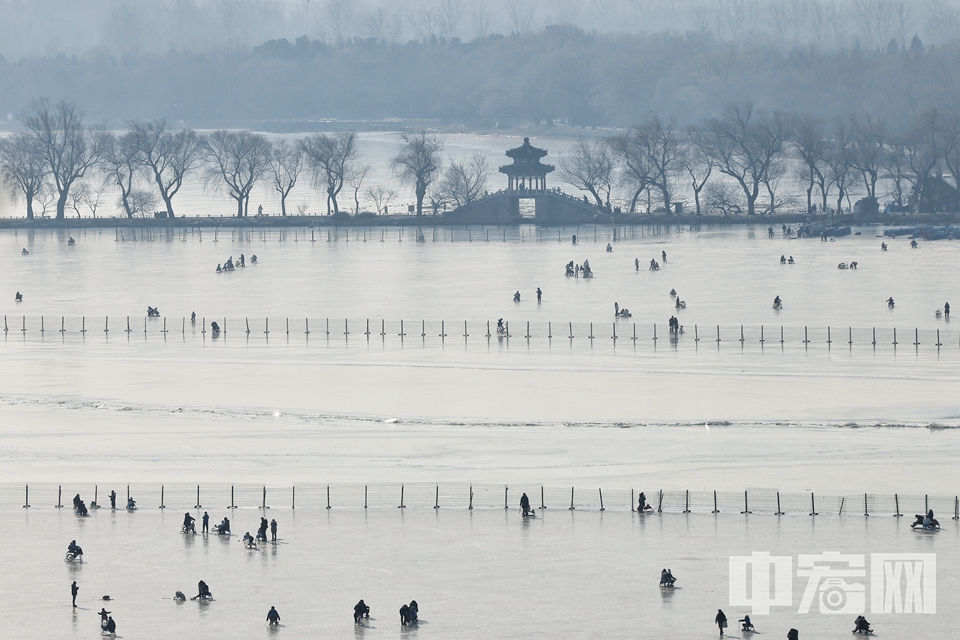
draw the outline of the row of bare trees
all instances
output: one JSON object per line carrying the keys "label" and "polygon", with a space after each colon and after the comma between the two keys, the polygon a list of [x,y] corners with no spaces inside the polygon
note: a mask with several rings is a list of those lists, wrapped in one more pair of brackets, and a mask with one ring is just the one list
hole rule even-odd
{"label": "row of bare trees", "polygon": [[[619,189],[630,213],[636,213],[642,198],[646,195],[648,213],[654,198],[669,212],[677,192],[692,193],[698,216],[706,205],[726,213],[772,213],[785,204],[779,185],[786,176],[806,184],[806,211],[849,208],[851,195],[860,194],[876,203],[880,197],[888,197],[897,209],[929,212],[955,210],[960,202],[960,109],[932,109],[922,112],[909,124],[897,127],[863,112],[828,120],[814,116],[765,111],[748,105],[734,105],[699,126],[680,129],[674,120],[652,116],[621,134],[593,140],[579,139],[569,156],[560,161],[560,177],[592,197],[597,206],[610,208],[611,194]],[[888,193],[877,193],[878,183],[882,178],[890,187]],[[726,179],[708,181],[718,173]]]}
{"label": "row of bare trees", "polygon": [[[69,208],[79,213],[77,202],[84,201],[95,214],[101,192],[106,185],[120,192],[116,205],[130,218],[148,213],[161,202],[169,217],[175,217],[174,199],[188,177],[196,174],[209,189],[225,194],[236,203],[237,217],[248,216],[251,192],[257,184],[268,183],[278,194],[282,215],[287,215],[287,197],[305,174],[325,194],[328,214],[338,214],[344,188],[353,189],[354,213],[360,213],[360,194],[371,167],[361,164],[356,133],[314,134],[295,141],[272,142],[264,136],[253,132],[218,130],[204,136],[190,129],[173,130],[162,120],[150,122],[131,121],[120,134],[84,125],[82,112],[73,103],[37,100],[19,117],[23,129],[0,141],[0,179],[14,197],[25,199],[27,218],[35,218],[34,202],[56,209],[56,219],[64,219]],[[486,160],[480,155],[443,164],[441,139],[421,131],[401,134],[401,147],[391,166],[399,177],[414,188],[419,216],[429,191],[433,210],[447,202],[464,205],[482,196],[490,170]],[[385,212],[397,192],[379,185],[365,188],[364,195],[376,205],[377,213]],[[89,187],[91,175],[102,177],[100,192]]]}

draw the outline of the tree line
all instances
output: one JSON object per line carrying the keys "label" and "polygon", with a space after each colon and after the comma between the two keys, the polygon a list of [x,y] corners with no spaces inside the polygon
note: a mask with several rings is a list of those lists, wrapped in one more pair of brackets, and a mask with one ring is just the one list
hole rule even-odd
{"label": "tree line", "polygon": [[960,102],[960,44],[953,42],[933,47],[909,36],[876,49],[856,44],[834,49],[801,43],[790,46],[761,39],[727,41],[698,30],[635,34],[594,33],[565,24],[514,35],[492,35],[468,43],[446,40],[393,43],[378,39],[349,39],[332,44],[306,36],[268,41],[256,46],[191,50],[177,48],[115,56],[103,50],[75,56],[42,56],[0,62],[0,114],[15,113],[37,95],[62,97],[85,106],[91,118],[117,129],[131,113],[145,120],[160,118],[202,128],[222,127],[296,131],[319,119],[374,120],[385,118],[437,121],[440,125],[473,128],[630,126],[649,113],[670,114],[685,126],[717,114],[717,107],[741,100],[769,110],[798,111],[831,118],[868,105],[873,114],[890,120],[905,119],[926,108]]}
{"label": "tree line", "polygon": [[[863,213],[877,213],[881,198],[888,198],[894,211],[939,212],[960,210],[960,108],[925,109],[905,124],[893,123],[861,111],[829,119],[813,115],[766,110],[738,103],[697,125],[681,128],[675,119],[650,116],[622,133],[590,140],[580,137],[571,154],[560,161],[559,172],[565,180],[591,196],[598,207],[609,209],[616,190],[630,213],[636,213],[645,200],[647,210],[670,211],[679,194],[692,194],[697,216],[706,208],[726,214],[775,213],[790,202],[805,201],[806,212],[850,211],[853,197],[863,196]],[[785,193],[784,183],[805,185],[805,194]],[[877,191],[881,180],[890,187],[886,193]]]}
{"label": "tree line", "polygon": [[[352,193],[353,213],[360,214],[360,193],[375,204],[377,213],[386,213],[397,192],[382,185],[365,185],[371,167],[362,164],[356,132],[317,133],[291,141],[273,141],[255,132],[219,130],[203,135],[191,129],[173,129],[163,120],[128,122],[122,133],[84,124],[84,115],[74,103],[36,100],[17,118],[24,128],[0,140],[0,180],[15,199],[24,199],[27,219],[34,219],[38,203],[44,216],[51,209],[61,221],[71,209],[79,216],[82,204],[96,216],[101,194],[109,187],[120,192],[116,205],[128,218],[149,215],[162,203],[166,217],[176,218],[174,199],[188,177],[203,179],[205,187],[226,195],[235,202],[237,217],[248,217],[251,192],[256,185],[266,183],[279,195],[281,215],[287,216],[287,198],[304,177],[325,195],[328,215],[340,215],[344,189]],[[435,212],[448,202],[465,205],[483,196],[490,171],[486,158],[478,154],[468,159],[442,161],[443,140],[423,131],[401,133],[400,147],[391,164],[397,176],[415,190],[417,215],[422,215],[425,199]]]}
{"label": "tree line", "polygon": [[[697,216],[708,210],[728,215],[775,213],[786,208],[821,212],[851,210],[853,198],[863,197],[864,213],[877,212],[881,198],[889,200],[894,211],[939,212],[960,210],[960,108],[923,110],[906,123],[892,123],[862,111],[832,118],[762,109],[749,104],[734,104],[696,125],[681,127],[674,117],[649,116],[629,128],[610,135],[580,138],[558,164],[562,180],[587,194],[598,208],[611,211],[615,205],[630,213],[668,211],[691,195]],[[85,124],[83,114],[73,102],[36,100],[19,117],[22,129],[0,140],[0,181],[16,199],[24,199],[27,219],[53,212],[58,220],[84,206],[95,216],[106,188],[118,191],[117,208],[128,217],[150,215],[157,207],[176,218],[174,199],[187,178],[201,180],[207,189],[228,196],[235,204],[237,217],[248,217],[251,191],[260,184],[276,191],[282,216],[288,215],[287,196],[304,181],[324,195],[327,215],[360,214],[361,197],[383,215],[398,193],[382,184],[369,184],[370,166],[363,164],[356,132],[320,133],[275,142],[256,132],[217,130],[205,135],[189,128],[175,129],[162,120],[129,122],[120,133]],[[485,197],[492,169],[486,157],[479,153],[467,158],[444,158],[442,137],[422,130],[403,132],[390,169],[414,191],[417,216],[466,205]]]}

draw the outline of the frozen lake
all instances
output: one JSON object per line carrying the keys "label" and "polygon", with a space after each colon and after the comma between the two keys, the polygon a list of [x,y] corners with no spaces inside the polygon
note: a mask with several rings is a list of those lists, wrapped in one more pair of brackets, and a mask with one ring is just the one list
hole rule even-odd
{"label": "frozen lake", "polygon": [[[572,248],[567,230],[475,228],[426,230],[425,244],[398,230],[336,231],[309,239],[308,231],[221,232],[117,241],[112,231],[75,232],[76,247],[61,232],[0,233],[0,310],[8,324],[0,344],[0,507],[26,539],[1,551],[3,566],[30,577],[4,587],[2,612],[20,637],[95,637],[100,595],[109,594],[121,637],[221,636],[502,638],[714,637],[713,612],[722,606],[733,622],[748,609],[728,606],[728,556],[764,551],[782,555],[841,553],[937,553],[937,616],[867,614],[880,634],[898,638],[918,627],[940,632],[957,626],[957,526],[948,513],[960,479],[960,413],[957,408],[960,332],[933,311],[958,297],[956,243],[924,243],[914,251],[900,238],[881,253],[875,228],[835,241],[766,239],[765,227],[651,234],[636,228],[607,253],[608,228],[580,228],[582,243]],[[235,541],[178,535],[183,509],[156,510],[159,484],[175,492],[234,484],[267,485],[284,544],[251,553]],[[617,506],[606,511],[549,509],[531,522],[489,504],[470,512],[442,491],[471,484],[511,486],[511,500],[542,485],[604,491]],[[883,511],[867,518],[827,502],[821,516],[705,513],[704,495],[745,491],[827,495],[883,494]],[[323,510],[321,486],[441,484],[442,508],[341,505]],[[51,507],[57,484],[101,491],[130,484],[144,507],[134,514],[102,510],[85,520]],[[803,585],[794,579],[794,605],[754,619],[760,632],[782,637],[793,626],[806,638],[847,634],[855,615],[798,614]],[[635,489],[699,492],[697,513],[642,516],[625,511],[620,498]],[[933,535],[910,531],[908,519],[926,493],[934,497],[945,530]],[[178,589],[190,595],[202,577],[218,599],[204,605],[166,601]],[[401,630],[396,609],[418,599],[424,624]],[[273,496],[295,485],[313,485],[295,512]],[[369,628],[353,629],[350,610],[360,597],[374,609]],[[63,564],[63,548],[75,537],[87,552],[83,567]],[[590,259],[596,279],[565,278],[563,264]],[[232,512],[235,533],[254,528],[261,512],[247,508]],[[217,275],[215,264],[256,253],[260,264]],[[679,577],[681,589],[662,594],[655,581],[665,565]],[[269,605],[277,605],[286,627],[271,633],[262,623]],[[687,331],[676,341],[665,336],[666,319],[676,313]],[[509,321],[512,337],[486,337],[486,322]],[[632,310],[612,341],[614,301]],[[889,517],[892,495],[906,496],[905,519]],[[36,484],[31,510],[17,507],[25,483]],[[222,490],[208,509],[217,522],[228,504]],[[669,258],[658,273],[642,268],[664,250]],[[81,609],[69,607],[69,583],[78,580]],[[218,338],[204,330],[213,317],[228,327]],[[689,305],[678,313],[668,292],[673,287]],[[162,318],[143,320],[146,305],[159,307]],[[797,265],[780,266],[780,254],[794,255]],[[770,308],[775,294],[785,300],[782,312]],[[861,264],[856,271],[835,268],[853,259]]]}
{"label": "frozen lake", "polygon": [[[31,574],[4,588],[2,609],[7,625],[24,638],[98,638],[98,611],[104,603],[117,622],[120,638],[242,637],[419,638],[707,638],[717,636],[712,620],[716,608],[723,608],[731,621],[729,637],[737,638],[736,623],[751,608],[728,605],[729,556],[747,556],[757,551],[792,557],[795,573],[798,554],[820,554],[827,551],[866,555],[891,552],[937,554],[937,614],[872,614],[868,602],[866,615],[879,637],[911,637],[919,624],[937,637],[958,625],[957,526],[950,520],[937,535],[912,532],[907,518],[844,516],[639,515],[627,512],[540,511],[538,519],[521,519],[515,510],[413,509],[268,510],[265,517],[277,519],[281,541],[257,551],[246,550],[236,538],[179,535],[182,511],[143,509],[133,513],[102,510],[81,521],[66,509],[34,508],[5,513],[7,522],[24,534],[22,542],[2,546],[0,559],[11,575]],[[792,606],[774,607],[769,615],[751,616],[760,633],[781,639],[792,626],[800,630],[802,638],[847,637],[856,614],[823,614],[816,602],[808,613],[799,613],[807,579],[793,577]],[[228,512],[221,507],[208,509],[213,522],[228,514],[236,533],[256,529],[261,512],[252,508]],[[422,621],[418,628],[401,628],[397,609],[412,598],[419,602]],[[216,601],[175,603],[170,599],[177,589],[192,597],[201,578],[209,584]],[[362,597],[373,611],[363,628],[353,628],[352,606]],[[64,548],[74,538],[86,552],[83,565],[63,563]],[[269,630],[263,621],[269,606],[277,606],[284,628]],[[680,588],[658,589],[659,570],[670,567]],[[70,581],[79,585],[78,610],[70,609]]]}
{"label": "frozen lake", "polygon": [[[117,242],[112,231],[77,233],[77,246],[67,246],[65,233],[0,233],[0,291],[25,293],[24,303],[0,303],[9,328],[0,344],[0,409],[5,417],[3,481],[239,481],[253,471],[260,482],[346,481],[574,481],[627,488],[635,478],[679,473],[675,488],[741,489],[750,485],[792,490],[948,493],[956,481],[957,430],[960,420],[956,405],[960,333],[932,310],[956,296],[957,244],[932,241],[913,251],[902,238],[881,253],[875,229],[836,241],[766,239],[765,229],[720,229],[627,237],[605,253],[610,229],[583,228],[577,248],[526,228],[504,229],[438,229],[437,242],[387,241],[338,232],[310,243],[300,231],[209,234]],[[261,263],[224,275],[211,269],[228,256],[257,253]],[[564,278],[564,262],[590,258],[596,279]],[[486,323],[502,316],[511,324],[512,338],[486,338]],[[688,331],[676,341],[665,337],[666,319],[676,312]],[[612,340],[614,300],[633,310],[634,318],[617,321],[618,341]],[[217,339],[204,332],[202,318],[225,320],[228,331]],[[663,251],[669,260],[658,273],[633,268]],[[676,288],[689,307],[677,313],[669,289]],[[146,305],[157,306],[165,318],[143,320]],[[856,271],[836,269],[837,261],[858,259]],[[774,294],[785,299],[782,312],[769,307]],[[793,255],[799,264],[780,266],[779,254]],[[918,462],[937,474],[911,473]],[[193,310],[199,315],[196,326],[182,320]],[[883,302],[891,294],[899,302],[893,311]],[[545,293],[541,305],[532,294],[538,285]],[[510,300],[515,289],[525,296],[519,305]],[[689,329],[702,326],[700,343]]]}

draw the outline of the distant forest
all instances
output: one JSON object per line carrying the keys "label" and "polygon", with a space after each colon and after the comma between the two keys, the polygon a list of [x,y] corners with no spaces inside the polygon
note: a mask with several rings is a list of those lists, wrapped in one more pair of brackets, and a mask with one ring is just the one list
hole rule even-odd
{"label": "distant forest", "polygon": [[352,36],[335,45],[310,37],[272,39],[252,47],[242,45],[119,54],[106,47],[95,47],[78,54],[31,55],[0,60],[0,121],[5,128],[15,129],[18,117],[36,96],[72,101],[85,111],[88,121],[119,129],[128,119],[149,120],[157,118],[192,127],[245,127],[280,130],[296,129],[299,121],[329,118],[353,120],[394,118],[437,121],[438,125],[483,128],[565,124],[583,127],[627,127],[653,114],[675,118],[680,126],[704,121],[734,103],[830,118],[862,111],[896,125],[914,120],[922,111],[960,102],[960,42],[925,44],[919,36],[892,38],[885,46],[861,47],[858,39],[843,47],[824,48],[813,44],[787,44],[766,38],[720,39],[711,31],[616,34],[560,25],[505,36],[491,35],[468,41],[433,36],[404,43]]}

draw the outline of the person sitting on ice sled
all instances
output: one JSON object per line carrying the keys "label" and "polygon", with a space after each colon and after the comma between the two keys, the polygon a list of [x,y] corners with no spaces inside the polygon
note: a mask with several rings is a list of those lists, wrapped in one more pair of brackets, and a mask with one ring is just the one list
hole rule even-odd
{"label": "person sitting on ice sled", "polygon": [[870,624],[865,617],[861,616],[856,617],[855,624],[855,628],[852,633],[868,634],[873,632],[871,628],[870,629]]}
{"label": "person sitting on ice sled", "polygon": [[212,599],[212,594],[207,584],[201,579],[198,583],[198,595],[190,599],[192,600],[203,599]]}
{"label": "person sitting on ice sled", "polygon": [[914,528],[920,527],[924,529],[936,529],[940,528],[940,522],[934,518],[933,510],[929,510],[925,517],[920,514],[916,514],[916,521],[910,525]]}

